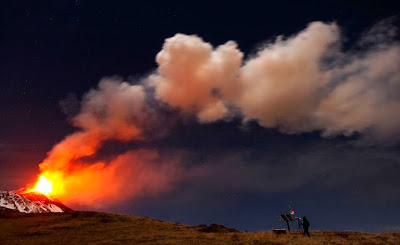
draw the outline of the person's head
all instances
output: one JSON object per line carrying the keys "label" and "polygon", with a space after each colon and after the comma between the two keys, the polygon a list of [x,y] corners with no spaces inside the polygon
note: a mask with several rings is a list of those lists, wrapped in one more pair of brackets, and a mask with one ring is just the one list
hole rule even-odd
{"label": "person's head", "polygon": [[306,220],[306,216],[303,216],[303,220]]}

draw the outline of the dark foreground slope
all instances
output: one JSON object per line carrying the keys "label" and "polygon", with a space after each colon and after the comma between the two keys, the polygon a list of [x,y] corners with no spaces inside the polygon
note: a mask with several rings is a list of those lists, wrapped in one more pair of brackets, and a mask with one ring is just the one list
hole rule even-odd
{"label": "dark foreground slope", "polygon": [[0,244],[191,244],[298,244],[400,244],[400,233],[371,234],[354,232],[320,231],[313,231],[310,239],[297,234],[276,236],[269,232],[246,233],[216,225],[212,227],[196,226],[190,226],[178,223],[166,222],[141,217],[102,213],[88,212],[73,212],[57,214],[52,213],[46,214],[34,214],[6,213],[0,214]]}

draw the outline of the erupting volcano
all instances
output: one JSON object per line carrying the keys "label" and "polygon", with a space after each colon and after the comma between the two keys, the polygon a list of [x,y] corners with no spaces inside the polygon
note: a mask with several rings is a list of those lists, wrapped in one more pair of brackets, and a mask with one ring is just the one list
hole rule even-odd
{"label": "erupting volcano", "polygon": [[51,194],[53,190],[53,185],[52,181],[45,177],[46,176],[41,175],[38,179],[37,183],[35,185],[32,189],[27,189],[23,192],[26,193],[35,192],[40,193],[47,196]]}
{"label": "erupting volcano", "polygon": [[73,211],[58,200],[54,198],[50,197],[38,192],[28,192],[24,191],[15,192],[7,191],[0,191],[0,212],[11,212],[34,213],[60,213]]}
{"label": "erupting volcano", "polygon": [[73,211],[71,209],[60,202],[57,198],[53,196],[53,180],[51,180],[42,174],[38,178],[37,182],[31,186],[32,188],[27,187],[15,192],[9,191],[0,191],[0,212],[14,211],[26,213],[48,213],[52,212],[59,213]]}
{"label": "erupting volcano", "polygon": [[[76,209],[83,208],[97,209],[142,196],[156,196],[169,191],[189,180],[205,183],[221,169],[232,167],[215,164],[212,157],[224,159],[231,157],[230,153],[215,151],[210,139],[230,140],[219,135],[219,127],[234,130],[239,154],[235,159],[237,166],[242,166],[247,160],[247,154],[240,152],[249,135],[238,130],[239,123],[247,125],[257,124],[257,130],[249,129],[249,133],[276,129],[277,133],[294,134],[321,132],[323,137],[334,137],[340,134],[357,137],[365,132],[371,140],[389,140],[400,133],[400,118],[392,117],[400,108],[400,101],[394,91],[399,91],[399,74],[398,70],[400,46],[390,41],[385,45],[373,44],[362,53],[342,51],[343,36],[337,23],[316,21],[308,24],[305,29],[289,37],[280,36],[266,44],[254,55],[247,55],[240,50],[237,42],[232,41],[216,46],[195,35],[177,34],[166,39],[155,60],[158,66],[154,72],[140,79],[110,77],[101,79],[98,85],[83,95],[81,102],[68,116],[75,130],[53,146],[39,166],[39,177],[17,194],[37,200],[43,197],[50,200],[57,199]],[[199,125],[199,130],[211,130],[205,145],[208,159],[199,167],[195,158],[203,158],[192,142],[201,142],[203,135],[190,131],[182,142],[189,148],[180,144],[180,130],[193,130],[188,124],[195,122]],[[258,174],[251,172],[247,175],[241,174],[237,184],[248,183],[256,189],[264,190],[269,183],[249,181]],[[250,163],[243,168],[257,172]],[[269,172],[270,165],[262,165],[261,169]],[[227,179],[237,179],[234,170]],[[215,122],[215,128],[205,126]],[[364,41],[376,38],[366,36]],[[172,139],[172,145],[164,144]],[[225,144],[216,144],[219,148]],[[265,142],[262,136],[260,143]]]}

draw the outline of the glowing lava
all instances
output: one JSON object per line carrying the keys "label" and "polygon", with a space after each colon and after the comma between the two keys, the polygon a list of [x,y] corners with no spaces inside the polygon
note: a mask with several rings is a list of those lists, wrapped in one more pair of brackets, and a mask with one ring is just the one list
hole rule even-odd
{"label": "glowing lava", "polygon": [[43,194],[47,196],[48,195],[53,192],[53,184],[49,179],[42,175],[41,175],[38,180],[33,189],[29,190],[29,192],[38,192]]}

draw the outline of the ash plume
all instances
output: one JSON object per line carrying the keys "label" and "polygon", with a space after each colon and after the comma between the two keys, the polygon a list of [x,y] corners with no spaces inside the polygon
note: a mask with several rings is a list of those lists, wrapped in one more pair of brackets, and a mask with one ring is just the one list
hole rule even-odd
{"label": "ash plume", "polygon": [[[231,41],[215,48],[198,37],[179,34],[165,40],[163,48],[155,58],[159,66],[156,74],[149,77],[149,85],[154,86],[156,97],[172,106],[180,108],[182,112],[196,115],[200,122],[212,122],[223,118],[232,113],[228,108],[237,107],[244,121],[255,120],[262,126],[270,128],[277,128],[283,132],[297,133],[321,130],[324,136],[341,134],[350,135],[357,132],[373,131],[376,136],[385,138],[400,132],[400,117],[393,116],[400,108],[400,44],[391,40],[394,28],[387,34],[382,31],[381,23],[371,29],[359,42],[369,44],[366,49],[342,51],[342,38],[339,27],[334,23],[312,22],[305,29],[297,34],[287,38],[280,36],[273,42],[269,43],[255,55],[246,60],[235,42]],[[212,91],[218,91],[217,96]]]}
{"label": "ash plume", "polygon": [[84,157],[94,156],[106,140],[116,140],[124,142],[135,140],[141,141],[145,139],[145,131],[154,120],[152,110],[145,102],[146,98],[144,87],[140,85],[132,85],[115,78],[101,80],[97,89],[90,90],[84,97],[79,114],[72,118],[73,125],[81,129],[68,136],[62,141],[54,146],[46,158],[40,165],[40,173],[57,184],[53,186],[53,192],[57,197],[70,205],[94,205],[100,208],[137,195],[152,195],[167,190],[172,182],[175,174],[179,172],[179,167],[173,157],[161,159],[155,150],[143,150],[129,151],[108,161],[99,161],[92,163],[85,162]]}
{"label": "ash plume", "polygon": [[195,116],[200,123],[210,123],[234,116],[243,118],[243,122],[254,120],[265,128],[276,128],[285,133],[296,133],[321,131],[323,136],[332,136],[340,134],[351,135],[357,132],[373,135],[377,139],[388,140],[400,133],[400,118],[397,114],[400,110],[400,44],[393,39],[392,31],[389,36],[379,32],[380,28],[375,28],[360,39],[359,44],[367,44],[364,48],[343,50],[343,38],[339,27],[334,23],[313,22],[300,32],[289,37],[280,36],[247,59],[234,40],[216,47],[194,35],[177,34],[165,40],[163,47],[156,57],[158,67],[156,72],[134,85],[117,78],[102,79],[96,89],[92,89],[84,96],[79,113],[72,118],[73,125],[80,129],[54,146],[40,166],[40,172],[49,178],[60,180],[54,191],[65,203],[91,204],[95,203],[110,204],[109,199],[118,200],[142,194],[157,194],[168,190],[178,178],[182,168],[177,159],[164,159],[155,151],[136,150],[122,154],[109,161],[90,163],[85,162],[84,158],[95,155],[105,142],[111,140],[126,142],[134,140],[144,141],[160,128],[160,118],[165,116],[162,107],[155,107],[149,100],[179,111],[179,116]]}

